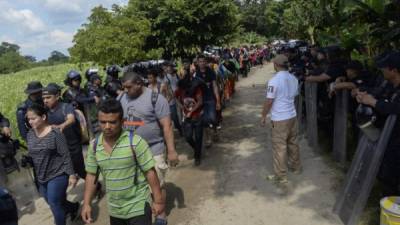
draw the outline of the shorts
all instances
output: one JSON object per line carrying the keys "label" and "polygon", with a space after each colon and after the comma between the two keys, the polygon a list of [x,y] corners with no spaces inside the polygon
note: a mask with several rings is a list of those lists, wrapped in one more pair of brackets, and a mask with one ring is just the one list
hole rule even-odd
{"label": "shorts", "polygon": [[165,179],[166,175],[167,172],[169,167],[166,161],[166,157],[165,154],[154,155],[153,157],[155,161],[155,167],[158,177],[160,184],[161,187],[163,187],[165,183]]}

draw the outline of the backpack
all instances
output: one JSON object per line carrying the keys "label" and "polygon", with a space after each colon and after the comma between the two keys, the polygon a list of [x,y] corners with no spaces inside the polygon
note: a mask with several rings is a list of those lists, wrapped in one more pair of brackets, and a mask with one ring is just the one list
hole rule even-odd
{"label": "backpack", "polygon": [[90,140],[89,133],[87,126],[87,124],[86,119],[82,111],[75,109],[75,114],[77,122],[78,121],[80,129],[81,137],[81,143],[84,144],[88,144]]}
{"label": "backpack", "polygon": [[[90,140],[90,139],[87,127],[87,122],[85,117],[82,111],[78,109],[74,109],[75,123],[77,124],[73,124],[70,126],[77,126],[79,129],[79,131],[81,139],[81,143],[84,144],[88,144]],[[67,115],[65,111],[66,111],[66,107],[68,103],[63,103],[62,108],[62,112],[65,118]]]}
{"label": "backpack", "polygon": [[[76,126],[75,128],[80,135],[82,144],[88,144],[90,140],[89,133],[87,126],[87,122],[85,116],[82,111],[78,109],[74,109],[75,123],[70,126]],[[62,113],[66,118],[67,114],[65,111],[68,103],[64,103],[62,106]]]}
{"label": "backpack", "polygon": [[[141,172],[143,172],[144,173],[141,167],[138,162],[135,149],[135,147],[137,146],[133,145],[134,131],[129,131],[129,136],[130,146],[135,164],[135,165],[134,184],[137,185],[138,183],[138,173],[137,169],[139,168]],[[95,139],[93,143],[93,152],[96,159],[97,162],[96,154],[97,146],[99,139],[99,134]],[[100,173],[100,168],[98,165],[97,167],[94,184],[97,184]]]}

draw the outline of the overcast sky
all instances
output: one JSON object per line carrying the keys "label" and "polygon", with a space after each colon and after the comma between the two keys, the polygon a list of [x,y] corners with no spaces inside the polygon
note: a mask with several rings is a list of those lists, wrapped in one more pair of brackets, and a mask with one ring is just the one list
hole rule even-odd
{"label": "overcast sky", "polygon": [[56,50],[68,54],[67,49],[72,46],[72,39],[74,34],[81,25],[86,22],[86,18],[90,15],[90,12],[93,7],[101,4],[105,7],[109,8],[113,4],[126,4],[129,0],[0,0],[0,7],[2,10],[0,14],[0,42],[4,41],[18,44],[21,48],[20,52],[24,55],[30,55],[35,56],[38,60],[47,59],[51,51]]}

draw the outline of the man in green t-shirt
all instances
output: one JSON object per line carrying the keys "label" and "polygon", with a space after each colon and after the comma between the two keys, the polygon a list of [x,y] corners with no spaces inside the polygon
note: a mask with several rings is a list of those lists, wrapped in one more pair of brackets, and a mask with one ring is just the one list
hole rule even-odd
{"label": "man in green t-shirt", "polygon": [[[150,225],[152,220],[152,211],[156,216],[164,212],[165,203],[162,197],[161,192],[160,184],[154,167],[155,163],[152,154],[146,141],[140,137],[122,129],[123,121],[123,110],[120,102],[110,99],[101,103],[98,109],[98,119],[102,133],[91,144],[88,149],[86,164],[87,178],[86,176],[83,208],[81,214],[82,218],[85,223],[89,223],[93,222],[91,215],[91,201],[96,189],[97,172],[101,172],[106,186],[106,192],[111,225],[129,224]],[[151,197],[151,192],[153,195],[153,200],[152,207],[150,207]]]}

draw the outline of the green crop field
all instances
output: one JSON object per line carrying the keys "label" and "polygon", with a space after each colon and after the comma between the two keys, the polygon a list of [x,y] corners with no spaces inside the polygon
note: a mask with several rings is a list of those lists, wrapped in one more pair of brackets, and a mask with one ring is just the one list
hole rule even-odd
{"label": "green crop field", "polygon": [[[43,67],[39,67],[10,74],[6,74],[0,75],[0,112],[4,115],[10,120],[14,137],[19,137],[19,133],[17,128],[16,117],[16,109],[19,104],[26,99],[27,96],[25,95],[24,91],[28,82],[36,80],[41,82],[44,86],[51,82],[55,82],[60,85],[65,86],[63,82],[66,74],[69,70],[74,69],[80,71],[78,65],[72,64],[59,64],[59,65]],[[84,81],[84,71],[89,67],[88,63],[81,72]],[[99,69],[101,76],[103,71]]]}

